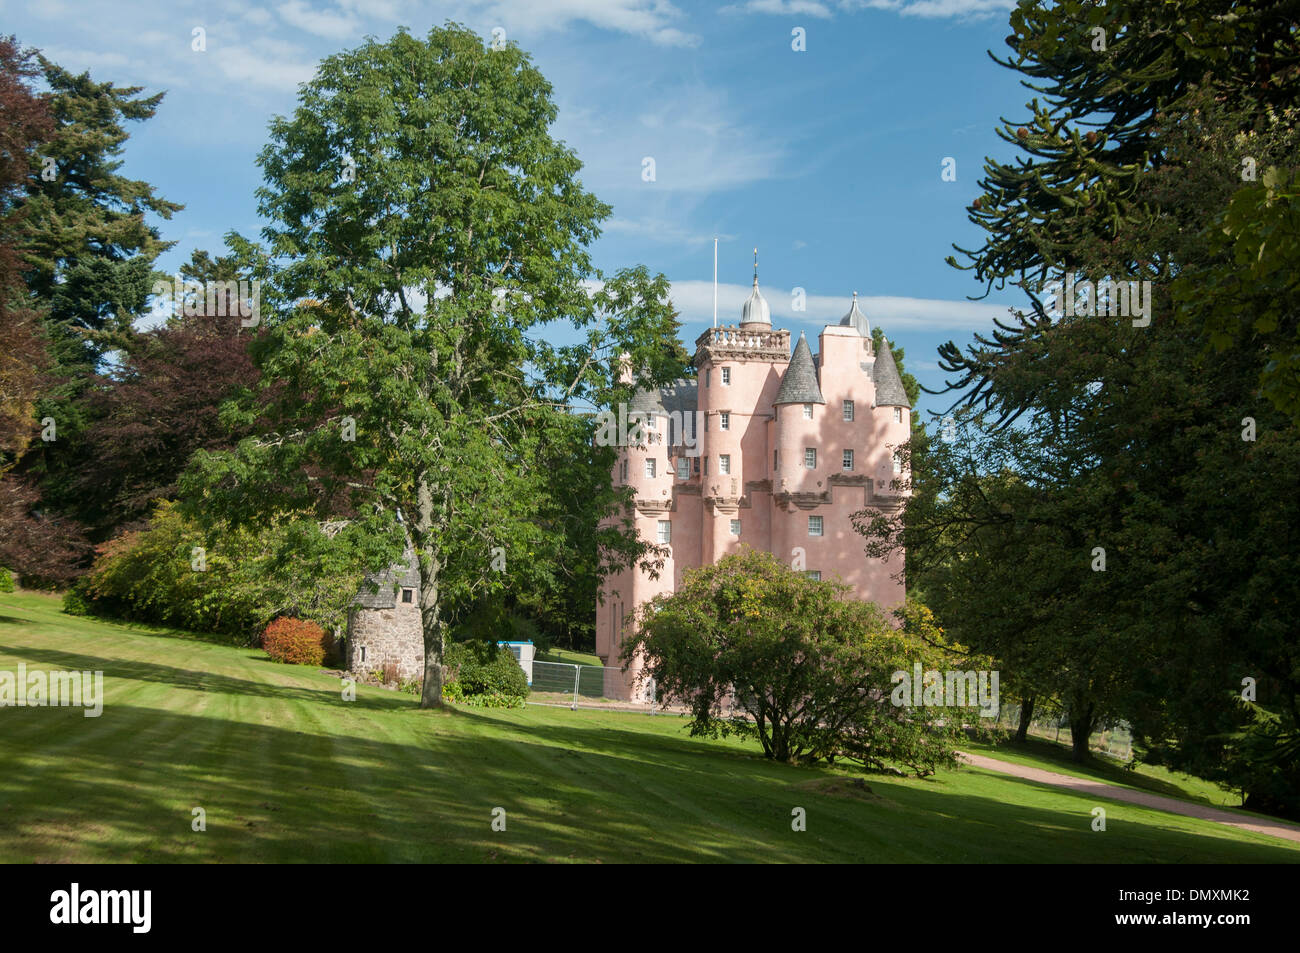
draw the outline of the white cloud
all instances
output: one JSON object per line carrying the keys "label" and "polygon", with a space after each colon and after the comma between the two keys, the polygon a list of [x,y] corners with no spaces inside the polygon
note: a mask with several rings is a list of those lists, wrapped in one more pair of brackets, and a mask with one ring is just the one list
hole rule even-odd
{"label": "white cloud", "polygon": [[316,69],[316,63],[308,59],[296,59],[297,53],[290,53],[291,47],[285,44],[260,38],[248,44],[222,47],[213,58],[215,65],[226,78],[239,83],[276,89],[291,89],[311,78]]}
{"label": "white cloud", "polygon": [[[791,141],[789,135],[777,135],[736,115],[739,111],[724,91],[696,84],[669,86],[655,85],[651,109],[626,110],[620,98],[607,102],[599,113],[571,103],[562,103],[554,134],[567,141],[581,144],[584,182],[599,194],[614,189],[631,190],[640,197],[648,198],[663,193],[717,193],[776,177]],[[610,87],[608,92],[643,104],[645,90]],[[643,158],[654,159],[655,179],[649,182],[642,179]]]}
{"label": "white cloud", "polygon": [[[859,307],[874,325],[878,323],[894,336],[900,330],[971,330],[991,327],[995,318],[1006,318],[1009,306],[991,303],[887,296],[858,296]],[[818,327],[837,323],[850,309],[852,296],[806,295],[806,311],[794,312],[791,290],[760,287],[769,304],[774,324],[781,321]],[[671,288],[671,300],[685,321],[712,321],[713,284],[709,281],[673,281]],[[719,283],[718,288],[718,314],[720,323],[733,324],[738,322],[742,306],[751,291],[751,286]]]}
{"label": "white cloud", "polygon": [[[833,0],[833,5],[841,11],[868,9],[891,11],[903,16],[927,18],[947,18],[970,19],[990,16],[1008,11],[1015,6],[1014,0]],[[832,16],[830,5],[816,0],[746,0],[746,2],[722,8],[722,12],[767,14],[788,16],[801,15],[825,18]]]}
{"label": "white cloud", "polygon": [[656,218],[628,219],[614,216],[602,225],[604,233],[630,235],[678,245],[697,246],[710,244],[715,237],[723,242],[732,241],[735,236],[728,234],[718,234],[706,233],[688,228],[677,222]]}
{"label": "white cloud", "polygon": [[545,4],[533,0],[494,0],[486,6],[487,14],[497,16],[509,39],[514,31],[541,32],[564,29],[574,22],[584,22],[600,28],[642,37],[658,45],[667,46],[694,47],[700,43],[700,36],[672,26],[683,17],[682,11],[666,0],[551,0]]}
{"label": "white cloud", "polygon": [[312,8],[302,0],[289,0],[279,6],[276,11],[282,20],[290,25],[317,36],[330,39],[344,39],[357,36],[359,28],[357,21],[351,17],[329,10]]}
{"label": "white cloud", "polygon": [[832,12],[827,5],[816,0],[748,0],[748,2],[724,7],[718,12],[725,13],[755,13],[781,15],[804,15],[822,18],[832,17]]}

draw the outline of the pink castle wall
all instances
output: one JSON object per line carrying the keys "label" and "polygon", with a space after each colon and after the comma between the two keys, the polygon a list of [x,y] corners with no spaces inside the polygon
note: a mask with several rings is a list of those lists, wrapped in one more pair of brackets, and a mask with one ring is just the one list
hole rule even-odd
{"label": "pink castle wall", "polygon": [[[773,554],[793,565],[796,546],[805,550],[804,568],[851,586],[854,596],[891,608],[904,601],[901,562],[869,560],[863,552],[864,540],[852,529],[851,514],[869,505],[894,511],[904,497],[889,485],[895,479],[893,453],[910,435],[910,410],[903,406],[896,422],[894,406],[876,406],[876,387],[869,370],[876,360],[871,341],[851,326],[826,326],[817,339],[816,375],[825,403],[813,405],[813,419],[803,419],[803,404],[774,405],[790,360],[790,334],[760,322],[708,330],[697,340],[698,408],[709,420],[699,435],[699,474],[692,457],[690,479],[678,480],[676,467],[683,448],[667,446],[668,420],[659,416],[654,434],[643,445],[623,448],[613,474],[618,484],[623,460],[636,500],[634,526],[643,539],[657,540],[658,520],[671,521],[671,554],[657,580],[636,568],[608,576],[597,608],[596,651],[606,665],[618,665],[623,632],[632,622],[634,608],[659,594],[675,592],[685,570],[713,562],[744,544]],[[823,516],[823,537],[808,536],[808,516]],[[804,448],[817,448],[817,468],[805,468]],[[843,421],[843,400],[854,400],[854,421]],[[853,470],[842,469],[842,450],[854,450]],[[645,477],[645,459],[656,459],[656,477]],[[722,455],[730,455],[731,473],[720,473]],[[721,431],[719,414],[730,414],[730,430]],[[731,368],[731,384],[721,384],[721,368]],[[730,520],[741,520],[740,537],[730,533]],[[773,470],[773,449],[779,451],[778,469]],[[640,666],[634,661],[627,675],[633,678]]]}

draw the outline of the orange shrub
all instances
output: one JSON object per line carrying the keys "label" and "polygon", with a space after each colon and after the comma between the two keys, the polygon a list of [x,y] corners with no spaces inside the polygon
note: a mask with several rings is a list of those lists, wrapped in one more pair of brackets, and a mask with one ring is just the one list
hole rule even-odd
{"label": "orange shrub", "polygon": [[274,620],[268,625],[262,636],[262,646],[273,660],[293,664],[322,665],[327,657],[333,653],[333,636],[314,622],[288,617],[282,617]]}

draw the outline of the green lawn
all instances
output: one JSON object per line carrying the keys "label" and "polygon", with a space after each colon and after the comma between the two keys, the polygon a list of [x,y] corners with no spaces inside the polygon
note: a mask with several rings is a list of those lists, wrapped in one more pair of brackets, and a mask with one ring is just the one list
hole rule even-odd
{"label": "green lawn", "polygon": [[554,663],[601,667],[602,664],[598,656],[590,653],[579,652],[575,650],[560,648],[553,648],[547,652],[537,654],[534,660]]}
{"label": "green lawn", "polygon": [[[678,717],[561,709],[419,711],[412,696],[363,686],[354,702],[343,702],[338,680],[318,670],[272,664],[259,650],[232,648],[203,639],[63,616],[53,596],[0,593],[0,670],[17,666],[105,671],[106,702],[102,718],[84,718],[81,709],[0,708],[0,861],[111,861],[373,862],[392,861],[799,861],[1296,862],[1300,845],[1109,801],[1107,832],[1090,830],[1094,799],[967,768],[924,781],[867,776],[868,792],[852,784],[853,771],[797,768],[765,762],[750,745],[689,739]],[[791,810],[807,811],[807,832],[791,831]],[[190,830],[194,807],[206,809],[207,831]],[[507,831],[490,829],[496,806],[507,811]]]}

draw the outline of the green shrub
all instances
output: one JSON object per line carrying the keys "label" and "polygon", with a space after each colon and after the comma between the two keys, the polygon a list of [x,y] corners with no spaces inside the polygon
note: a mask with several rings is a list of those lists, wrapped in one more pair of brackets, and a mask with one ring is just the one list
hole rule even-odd
{"label": "green shrub", "polygon": [[273,660],[291,664],[322,665],[333,652],[333,636],[320,626],[310,621],[286,617],[275,619],[268,625],[262,636],[262,647]]}
{"label": "green shrub", "polygon": [[94,614],[94,610],[84,593],[78,585],[74,586],[65,592],[62,601],[62,611],[67,614],[75,616],[89,616]]}
{"label": "green shrub", "polygon": [[[314,521],[285,516],[252,528],[229,530],[206,539],[198,524],[185,518],[174,503],[163,502],[157,508],[146,529],[125,533],[97,547],[97,556],[88,574],[76,586],[82,601],[66,603],[91,614],[234,636],[247,645],[256,645],[258,636],[272,619],[281,616],[310,619],[328,628],[342,624],[361,578],[332,565],[342,558],[343,543],[324,537]],[[195,564],[198,547],[203,547],[203,563]]]}
{"label": "green shrub", "polygon": [[497,692],[484,693],[472,695],[467,695],[459,682],[452,682],[444,686],[443,697],[445,701],[463,704],[473,707],[490,708],[515,708],[524,707],[527,698],[522,695],[507,695]]}
{"label": "green shrub", "polygon": [[[485,641],[451,643],[446,652],[445,663],[454,673],[449,685],[444,687],[445,696],[450,685],[456,685],[457,701],[479,696],[499,696],[517,699],[522,703],[529,691],[526,675],[508,649]],[[511,705],[491,705],[483,707],[514,707]]]}
{"label": "green shrub", "polygon": [[15,586],[10,571],[3,567],[0,567],[0,592],[14,592]]}

